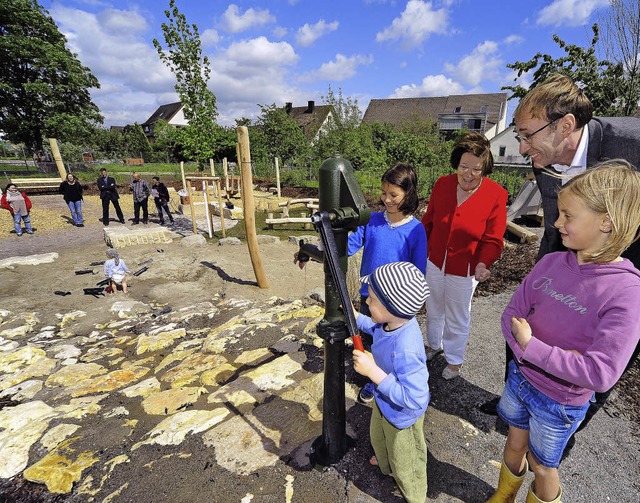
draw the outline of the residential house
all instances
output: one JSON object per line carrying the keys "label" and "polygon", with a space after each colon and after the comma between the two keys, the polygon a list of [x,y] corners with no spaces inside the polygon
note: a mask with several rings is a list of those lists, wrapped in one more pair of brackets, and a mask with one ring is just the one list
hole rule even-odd
{"label": "residential house", "polygon": [[169,124],[176,127],[183,127],[188,125],[188,121],[184,115],[183,106],[181,102],[173,103],[162,105],[151,115],[148,120],[140,125],[150,142],[154,140],[154,127],[158,120],[164,120]]}
{"label": "residential house", "polygon": [[332,105],[316,105],[314,101],[308,101],[307,107],[294,107],[290,101],[285,104],[285,111],[292,119],[296,120],[299,126],[302,130],[305,136],[312,142],[317,139],[320,132],[326,125],[333,111]]}
{"label": "residential house", "polygon": [[524,167],[531,166],[531,160],[521,155],[519,151],[519,144],[515,137],[515,127],[512,125],[499,133],[490,140],[492,153],[494,158],[494,162],[496,166],[501,166]]}
{"label": "residential house", "polygon": [[446,136],[451,136],[456,131],[463,129],[482,132],[490,139],[505,129],[507,125],[507,93],[493,93],[491,94],[476,94],[454,95],[443,97],[432,97],[375,99],[371,100],[363,117],[363,122],[370,123],[377,122],[391,124],[397,126],[416,120],[437,122],[439,130]]}

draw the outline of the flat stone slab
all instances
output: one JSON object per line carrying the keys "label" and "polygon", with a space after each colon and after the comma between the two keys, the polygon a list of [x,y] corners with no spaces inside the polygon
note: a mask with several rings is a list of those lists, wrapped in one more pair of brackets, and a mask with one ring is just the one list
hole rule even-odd
{"label": "flat stone slab", "polygon": [[168,229],[160,226],[139,224],[134,230],[124,226],[109,228],[104,228],[104,240],[107,245],[114,248],[123,248],[128,246],[132,246],[146,244],[161,244],[170,243],[176,238],[181,236]]}
{"label": "flat stone slab", "polygon": [[27,256],[21,256],[11,257],[4,259],[0,260],[0,268],[5,268],[12,267],[18,265],[35,265],[47,263],[52,263],[59,257],[58,253],[52,252],[51,253],[39,254]]}

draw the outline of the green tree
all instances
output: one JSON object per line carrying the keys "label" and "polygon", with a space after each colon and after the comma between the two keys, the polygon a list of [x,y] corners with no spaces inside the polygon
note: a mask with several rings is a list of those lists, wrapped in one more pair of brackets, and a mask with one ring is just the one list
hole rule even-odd
{"label": "green tree", "polygon": [[264,161],[272,161],[276,157],[280,157],[285,164],[307,164],[311,152],[309,141],[296,121],[287,114],[284,108],[273,105],[260,105],[261,113],[257,119],[255,126],[251,128],[250,133],[252,155]]}
{"label": "green tree", "polygon": [[[604,116],[615,116],[628,115],[627,110],[637,108],[637,98],[634,104],[629,102],[629,96],[625,96],[624,90],[627,80],[622,63],[613,63],[607,60],[599,60],[596,55],[596,46],[599,40],[599,27],[595,23],[592,27],[593,37],[588,48],[584,48],[573,44],[568,44],[557,36],[553,35],[554,42],[565,52],[564,56],[555,59],[546,54],[538,53],[530,60],[524,62],[518,61],[506,66],[517,71],[517,76],[514,81],[521,76],[535,69],[531,89],[541,83],[554,73],[560,73],[566,75],[582,87],[592,103],[594,108],[594,114]],[[520,85],[502,87],[503,90],[510,90],[514,94],[508,99],[524,97],[528,90]]]}
{"label": "green tree", "polygon": [[182,150],[181,135],[179,130],[164,120],[160,119],[154,125],[154,140],[151,146],[153,156],[152,158],[154,162],[174,162],[182,160],[181,155]]}
{"label": "green tree", "polygon": [[197,25],[188,23],[184,14],[180,13],[174,0],[169,1],[170,10],[165,10],[165,15],[170,22],[161,24],[167,49],[165,50],[157,39],[152,40],[160,58],[169,68],[176,78],[175,88],[184,107],[184,113],[189,125],[181,131],[184,152],[187,157],[196,161],[202,169],[210,158],[216,158],[219,137],[223,135],[222,128],[216,124],[217,111],[215,94],[207,88],[211,70],[209,59],[202,54],[202,47]]}
{"label": "green tree", "polygon": [[123,130],[125,153],[126,157],[143,158],[147,163],[150,159],[151,153],[151,146],[141,126],[137,123],[125,126]]}
{"label": "green tree", "polygon": [[27,145],[32,150],[41,150],[44,137],[55,137],[62,141],[75,141],[80,143],[91,133],[93,126],[103,122],[98,107],[92,102],[89,89],[100,87],[99,82],[89,69],[81,64],[76,55],[66,48],[66,40],[47,11],[35,0],[3,0],[0,4],[0,103],[0,128],[9,140]]}
{"label": "green tree", "polygon": [[602,34],[603,53],[608,60],[622,65],[624,72],[624,81],[621,92],[621,102],[623,106],[623,115],[632,115],[636,112],[640,98],[640,2],[636,0],[609,0],[610,7],[599,17]]}

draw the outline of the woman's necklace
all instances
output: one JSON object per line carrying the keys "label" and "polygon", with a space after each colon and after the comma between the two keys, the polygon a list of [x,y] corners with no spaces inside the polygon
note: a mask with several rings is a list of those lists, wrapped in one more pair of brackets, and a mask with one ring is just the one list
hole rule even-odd
{"label": "woman's necklace", "polygon": [[469,195],[473,194],[480,186],[482,182],[481,180],[480,183],[476,186],[473,188],[468,190],[464,189],[458,183],[458,188],[463,192]]}
{"label": "woman's necklace", "polygon": [[391,222],[389,218],[387,210],[385,210],[383,215],[387,224],[388,224],[390,228],[394,229],[402,225],[407,222],[410,218],[410,216],[406,217],[405,217],[401,220],[397,222]]}

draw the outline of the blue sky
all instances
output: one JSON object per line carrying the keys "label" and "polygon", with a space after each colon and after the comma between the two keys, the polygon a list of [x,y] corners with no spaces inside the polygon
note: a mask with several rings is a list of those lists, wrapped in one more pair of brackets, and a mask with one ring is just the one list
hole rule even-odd
{"label": "blue sky", "polygon": [[[554,33],[569,43],[587,46],[591,37],[590,25],[607,12],[608,0],[432,0],[276,0],[250,1],[176,0],[180,11],[199,28],[204,50],[211,60],[212,72],[209,86],[217,98],[220,125],[233,125],[236,118],[255,118],[260,112],[259,105],[304,105],[311,99],[320,104],[329,87],[357,100],[363,111],[372,98],[412,97],[501,91],[501,86],[511,84],[515,75],[505,64],[529,59],[538,52],[559,56],[561,52],[551,38]],[[159,105],[177,101],[172,73],[161,63],[151,41],[156,37],[164,44],[161,28],[169,2],[160,0],[40,0],[67,38],[69,47],[100,81],[102,87],[91,94],[105,116],[105,126],[144,122]],[[516,105],[510,101],[510,114]],[[527,76],[520,82],[527,87]]]}

